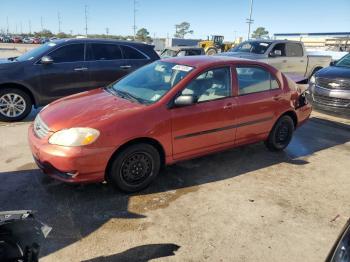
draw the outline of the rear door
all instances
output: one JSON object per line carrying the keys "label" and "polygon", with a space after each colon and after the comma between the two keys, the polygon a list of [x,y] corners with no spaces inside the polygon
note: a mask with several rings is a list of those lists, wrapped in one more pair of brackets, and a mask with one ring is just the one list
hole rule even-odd
{"label": "rear door", "polygon": [[42,92],[44,101],[47,102],[51,101],[57,98],[83,91],[87,89],[89,82],[89,73],[88,62],[85,61],[85,43],[75,43],[73,44],[69,44],[59,47],[48,54],[53,60],[53,64],[41,64],[39,60],[35,66],[40,67],[41,74],[40,75],[40,88]]}
{"label": "rear door", "polygon": [[286,53],[288,61],[288,73],[295,75],[297,75],[304,76],[306,69],[307,61],[307,57],[305,56],[304,58],[303,49],[301,43],[287,43],[286,46]]}
{"label": "rear door", "polygon": [[275,115],[277,115],[280,107],[279,104],[282,99],[283,92],[276,78],[265,68],[259,66],[243,65],[236,67],[238,92],[236,99],[238,105],[235,110],[237,119],[236,144],[243,144],[258,141],[267,136],[271,129],[274,123]]}
{"label": "rear door", "polygon": [[123,59],[122,52],[118,44],[110,43],[92,43],[87,44],[87,60],[89,63],[89,78],[90,82],[89,84],[89,88],[103,87],[119,79],[128,73],[128,69],[125,68],[125,60]]}
{"label": "rear door", "polygon": [[135,46],[136,47],[129,45],[120,45],[121,49],[123,53],[123,56],[125,60],[125,65],[124,67],[127,73],[129,73],[153,61],[141,50]]}

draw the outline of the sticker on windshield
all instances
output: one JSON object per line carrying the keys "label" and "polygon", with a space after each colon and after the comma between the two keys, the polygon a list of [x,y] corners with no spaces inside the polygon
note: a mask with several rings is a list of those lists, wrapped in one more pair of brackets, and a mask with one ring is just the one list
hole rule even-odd
{"label": "sticker on windshield", "polygon": [[175,70],[187,72],[191,71],[193,68],[193,67],[182,65],[175,65],[175,66],[171,68],[174,70]]}

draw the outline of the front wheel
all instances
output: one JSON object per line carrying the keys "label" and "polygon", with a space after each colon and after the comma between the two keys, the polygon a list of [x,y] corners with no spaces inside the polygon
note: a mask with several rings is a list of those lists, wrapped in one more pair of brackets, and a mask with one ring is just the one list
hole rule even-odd
{"label": "front wheel", "polygon": [[155,178],[159,172],[161,164],[160,156],[156,148],[149,144],[141,143],[139,144],[131,145],[120,152],[113,158],[108,171],[107,178],[110,181],[121,190],[129,193],[138,191],[148,186]]}
{"label": "front wheel", "polygon": [[31,99],[27,93],[19,89],[13,88],[5,88],[0,90],[0,120],[3,121],[10,122],[19,121],[25,118],[31,111],[32,107],[32,103]]}
{"label": "front wheel", "polygon": [[217,54],[217,50],[214,48],[209,48],[206,53],[208,56],[215,55]]}
{"label": "front wheel", "polygon": [[290,142],[292,138],[294,130],[294,123],[291,117],[286,115],[280,118],[276,123],[270,133],[268,138],[265,142],[265,144],[269,150],[274,151],[280,151],[286,148]]}

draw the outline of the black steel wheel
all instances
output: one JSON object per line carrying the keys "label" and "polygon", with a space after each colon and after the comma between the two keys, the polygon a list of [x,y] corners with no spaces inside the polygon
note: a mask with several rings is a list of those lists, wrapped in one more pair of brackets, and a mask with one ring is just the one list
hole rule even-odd
{"label": "black steel wheel", "polygon": [[161,166],[159,153],[155,147],[149,144],[141,143],[132,145],[124,149],[115,156],[111,161],[110,167],[108,171],[107,178],[110,181],[115,185],[121,190],[127,192],[135,192],[140,190],[148,186],[155,178],[159,172]]}
{"label": "black steel wheel", "polygon": [[271,131],[267,140],[265,143],[269,150],[274,151],[280,151],[286,148],[290,142],[292,138],[294,130],[294,123],[291,117],[287,115],[285,115],[278,119],[278,120]]}

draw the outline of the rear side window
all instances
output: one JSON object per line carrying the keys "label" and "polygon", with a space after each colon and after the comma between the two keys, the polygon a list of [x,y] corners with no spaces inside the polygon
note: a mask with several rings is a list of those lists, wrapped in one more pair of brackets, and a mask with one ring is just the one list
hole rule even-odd
{"label": "rear side window", "polygon": [[295,43],[287,43],[286,48],[286,53],[288,57],[299,57],[303,56],[303,50],[301,44]]}
{"label": "rear side window", "polygon": [[187,50],[187,56],[190,56],[201,55],[201,50]]}
{"label": "rear side window", "polygon": [[260,67],[237,67],[236,70],[238,79],[239,89],[239,95],[243,95],[253,93],[261,92],[279,88],[278,81],[266,70]]}
{"label": "rear side window", "polygon": [[104,44],[92,43],[91,45],[90,43],[90,48],[88,54],[88,60],[92,61],[101,60],[115,60],[122,59],[122,55],[121,50],[119,46],[114,44]]}
{"label": "rear side window", "polygon": [[71,45],[66,45],[55,50],[48,55],[53,59],[54,63],[73,62],[84,61],[84,44],[69,44]]}
{"label": "rear side window", "polygon": [[122,51],[123,49],[124,57],[127,59],[147,59],[147,57],[140,52],[134,48],[127,46],[121,46]]}

